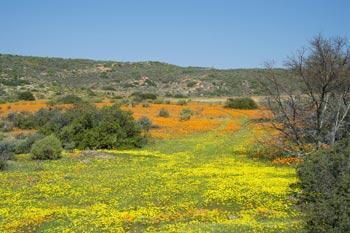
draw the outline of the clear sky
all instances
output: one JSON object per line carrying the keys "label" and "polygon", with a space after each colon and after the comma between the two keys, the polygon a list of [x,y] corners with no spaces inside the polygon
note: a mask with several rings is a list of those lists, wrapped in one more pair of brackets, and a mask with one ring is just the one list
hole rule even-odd
{"label": "clear sky", "polygon": [[46,56],[126,61],[139,61],[150,60],[161,61],[184,66],[202,66],[222,68],[237,68],[260,67],[266,61],[275,60],[279,65],[289,55],[306,44],[316,33],[322,33],[325,37],[338,35],[350,38],[350,0],[342,0],[205,0],[88,0],[0,0],[0,53],[6,53],[23,55]]}

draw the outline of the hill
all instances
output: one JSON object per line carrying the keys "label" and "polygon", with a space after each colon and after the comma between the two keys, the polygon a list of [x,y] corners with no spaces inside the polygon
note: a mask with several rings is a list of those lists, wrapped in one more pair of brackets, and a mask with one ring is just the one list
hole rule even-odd
{"label": "hill", "polygon": [[[255,95],[261,95],[263,94],[257,83],[256,78],[264,75],[266,71],[262,69],[220,69],[197,67],[182,67],[165,63],[149,61],[150,62],[131,62],[99,61],[83,59],[70,59],[24,56],[0,54],[0,96],[8,96],[16,90],[29,90],[40,95],[47,98],[53,95],[58,95],[61,93],[81,91],[92,92],[108,92],[105,94],[120,95],[127,95],[136,91],[157,93],[164,96],[180,95],[193,96],[240,96],[244,94]],[[282,79],[285,71],[279,68]]]}

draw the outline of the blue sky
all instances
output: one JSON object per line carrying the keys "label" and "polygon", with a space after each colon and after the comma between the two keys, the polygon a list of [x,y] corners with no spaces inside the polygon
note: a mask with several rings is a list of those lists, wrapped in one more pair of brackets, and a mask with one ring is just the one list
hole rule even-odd
{"label": "blue sky", "polygon": [[0,53],[5,53],[25,55],[99,59],[106,60],[133,61],[156,60],[184,66],[202,66],[222,68],[238,68],[261,67],[265,61],[275,60],[278,64],[282,64],[286,57],[305,45],[316,33],[321,33],[325,36],[345,36],[350,38],[350,0],[247,0],[243,1],[227,0],[130,0],[126,1],[98,0],[0,0]]}

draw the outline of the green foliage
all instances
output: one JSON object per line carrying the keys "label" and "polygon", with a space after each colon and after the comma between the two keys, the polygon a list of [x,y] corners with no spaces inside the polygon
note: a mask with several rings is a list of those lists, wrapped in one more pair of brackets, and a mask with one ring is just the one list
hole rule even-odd
{"label": "green foliage", "polygon": [[103,72],[100,74],[100,78],[104,79],[108,79],[109,77],[107,73],[108,72]]}
{"label": "green foliage", "polygon": [[193,111],[191,109],[185,108],[186,109],[182,109],[182,111],[180,113],[180,120],[184,121],[186,120],[190,120],[190,119],[193,115]]}
{"label": "green foliage", "polygon": [[152,93],[145,93],[139,92],[135,92],[131,95],[134,99],[134,100],[138,101],[149,100],[155,100],[157,99],[157,95]]}
{"label": "green foliage", "polygon": [[187,87],[191,87],[190,88],[195,86],[197,83],[197,81],[192,81],[194,80],[190,81],[187,83]]}
{"label": "green foliage", "polygon": [[26,112],[12,112],[14,113],[9,113],[6,119],[8,123],[12,123],[12,126],[15,127],[22,129],[32,129],[36,127],[36,124],[32,113]]}
{"label": "green foliage", "polygon": [[0,143],[0,170],[4,170],[6,168],[7,164],[7,160],[8,160],[13,156],[14,148],[14,144],[9,141],[1,140]]}
{"label": "green foliage", "polygon": [[17,98],[20,100],[30,101],[34,101],[35,99],[34,95],[29,91],[22,91],[24,92],[20,92],[17,94]]}
{"label": "green foliage", "polygon": [[333,149],[323,150],[306,157],[304,163],[302,163],[298,169],[298,173],[300,180],[300,186],[302,191],[299,197],[306,215],[307,224],[306,229],[310,232],[326,233],[331,232],[350,232],[350,148],[350,144],[348,140],[340,143]]}
{"label": "green foliage", "polygon": [[27,85],[31,83],[29,81],[16,78],[11,78],[13,79],[0,79],[0,84],[2,84],[6,86],[12,86],[17,87],[15,86]]}
{"label": "green foliage", "polygon": [[227,108],[242,109],[257,109],[258,106],[252,98],[248,98],[247,97],[243,98],[228,98],[225,104],[226,109]]}
{"label": "green foliage", "polygon": [[40,134],[36,134],[38,133],[31,135],[26,137],[26,138],[18,140],[17,141],[15,145],[15,153],[18,154],[30,153],[32,146],[36,141],[41,139],[44,137]]}
{"label": "green foliage", "polygon": [[143,130],[147,132],[151,129],[153,125],[152,121],[148,118],[144,116],[140,118],[137,122]]}
{"label": "green foliage", "polygon": [[101,90],[111,91],[115,91],[116,89],[112,86],[105,86],[101,88],[103,89]]}
{"label": "green foliage", "polygon": [[60,141],[57,137],[53,135],[50,135],[46,137],[37,141],[32,145],[31,152],[31,158],[35,160],[48,160],[57,159],[61,157],[62,147],[62,145]]}
{"label": "green foliage", "polygon": [[75,95],[66,95],[64,96],[59,98],[54,101],[54,103],[59,104],[75,104],[83,102],[81,101],[83,100],[79,97]]}
{"label": "green foliage", "polygon": [[179,105],[187,105],[187,104],[189,101],[185,99],[180,99],[182,100],[178,100],[177,103]]}
{"label": "green foliage", "polygon": [[[45,91],[53,87],[66,86],[80,90],[81,87],[93,88],[95,90],[100,90],[105,86],[113,85],[118,91],[127,92],[134,92],[156,93],[163,96],[167,93],[187,93],[194,83],[192,81],[200,82],[205,87],[192,92],[191,96],[228,96],[232,95],[239,96],[245,94],[242,85],[242,81],[247,81],[252,91],[252,95],[264,95],[264,91],[257,83],[256,79],[267,74],[267,71],[263,69],[232,69],[222,70],[210,68],[188,67],[181,67],[169,64],[157,62],[108,62],[79,59],[68,59],[40,57],[32,57],[8,55],[1,55],[0,60],[3,76],[7,79],[17,79],[29,82],[34,87]],[[279,69],[275,70],[283,82],[293,87],[298,85],[290,80],[287,76],[285,70]],[[112,69],[107,72],[101,72],[100,70],[91,68],[101,65],[101,63],[106,64]],[[138,81],[143,75],[149,77],[142,86]],[[14,86],[6,86],[12,89],[8,93],[14,90]],[[188,79],[185,84],[183,81],[185,76]],[[50,92],[41,92],[49,96]],[[180,98],[187,97],[179,94]]]}
{"label": "green foliage", "polygon": [[64,145],[73,144],[80,149],[104,149],[126,147],[138,147],[142,145],[144,140],[141,134],[141,130],[133,119],[131,113],[123,111],[119,108],[119,105],[115,105],[99,109],[92,105],[83,103],[75,106],[67,111],[58,113],[43,126],[40,128],[40,132],[47,135],[54,133],[59,138],[60,138]]}
{"label": "green foliage", "polygon": [[170,116],[169,112],[165,109],[163,108],[161,109],[160,110],[158,114],[159,117],[165,117],[166,118]]}

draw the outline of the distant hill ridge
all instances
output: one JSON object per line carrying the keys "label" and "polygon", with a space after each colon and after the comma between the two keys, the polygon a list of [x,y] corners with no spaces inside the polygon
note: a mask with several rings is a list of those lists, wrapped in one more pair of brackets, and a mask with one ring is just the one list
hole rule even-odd
{"label": "distant hill ridge", "polygon": [[[45,88],[84,88],[92,90],[98,90],[113,91],[117,93],[124,94],[131,93],[136,91],[149,92],[155,92],[160,95],[169,95],[182,94],[188,96],[230,96],[253,95],[263,95],[256,79],[267,72],[263,69],[220,69],[200,67],[183,67],[154,61],[140,62],[129,62],[103,61],[84,59],[71,59],[44,57],[22,56],[16,55],[0,54],[0,84],[3,89],[8,90],[12,87],[24,86],[28,85],[32,88],[39,90]],[[285,70],[277,69],[283,79]]]}

